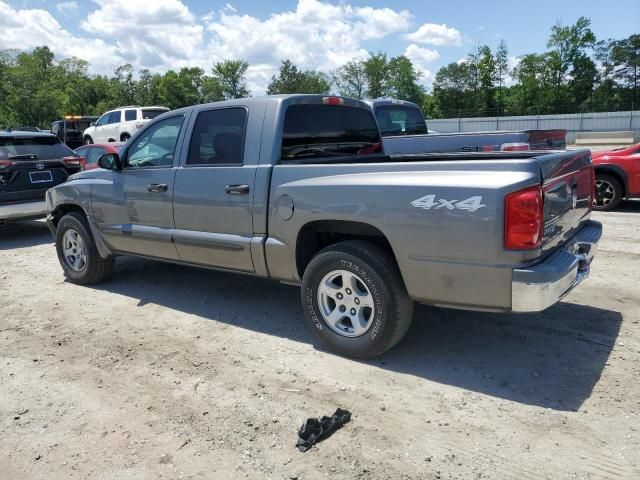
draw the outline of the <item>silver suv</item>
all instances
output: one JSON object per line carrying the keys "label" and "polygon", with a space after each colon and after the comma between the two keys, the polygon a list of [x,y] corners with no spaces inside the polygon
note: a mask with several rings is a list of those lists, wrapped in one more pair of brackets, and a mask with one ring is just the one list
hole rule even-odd
{"label": "silver suv", "polygon": [[97,143],[99,144],[118,141],[125,142],[139,129],[146,123],[163,113],[169,111],[169,108],[158,106],[145,107],[135,106],[126,106],[104,113],[100,118],[84,131],[83,136],[83,140],[84,144],[90,144]]}

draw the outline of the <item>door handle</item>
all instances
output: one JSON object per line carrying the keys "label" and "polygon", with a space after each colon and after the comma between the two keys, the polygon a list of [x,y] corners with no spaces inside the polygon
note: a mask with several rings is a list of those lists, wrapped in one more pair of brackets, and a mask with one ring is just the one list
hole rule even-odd
{"label": "door handle", "polygon": [[226,185],[225,188],[225,193],[232,195],[239,195],[248,194],[250,190],[249,185],[244,184],[240,185],[235,184],[233,185]]}
{"label": "door handle", "polygon": [[161,192],[166,192],[168,188],[167,184],[158,184],[152,183],[154,184],[149,184],[146,189],[150,192],[158,192],[163,193]]}

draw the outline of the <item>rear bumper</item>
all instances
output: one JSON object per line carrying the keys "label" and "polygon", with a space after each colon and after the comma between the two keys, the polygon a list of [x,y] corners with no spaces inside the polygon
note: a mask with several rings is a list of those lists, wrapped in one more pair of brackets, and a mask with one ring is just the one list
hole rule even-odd
{"label": "rear bumper", "polygon": [[512,312],[536,312],[544,310],[560,300],[585,279],[589,276],[591,262],[595,255],[598,243],[602,234],[602,226],[599,222],[589,221],[571,240],[568,244],[548,257],[541,263],[528,268],[514,269],[512,276]]}
{"label": "rear bumper", "polygon": [[37,218],[41,218],[45,216],[47,212],[46,204],[44,200],[39,201],[19,203],[12,204],[0,205],[0,221],[6,221],[21,220]]}

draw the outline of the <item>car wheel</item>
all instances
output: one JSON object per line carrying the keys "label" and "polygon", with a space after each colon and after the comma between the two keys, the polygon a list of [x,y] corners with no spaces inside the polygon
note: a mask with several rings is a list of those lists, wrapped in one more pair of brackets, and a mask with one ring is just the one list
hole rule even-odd
{"label": "car wheel", "polygon": [[125,133],[121,135],[121,142],[126,142],[130,139],[130,135],[126,133]]}
{"label": "car wheel", "polygon": [[595,196],[593,208],[600,211],[609,211],[615,209],[622,200],[622,185],[618,178],[612,175],[602,173],[604,174],[596,174],[595,189]]}
{"label": "car wheel", "polygon": [[76,211],[63,216],[58,223],[56,231],[56,248],[59,261],[64,271],[65,276],[73,283],[84,285],[98,283],[109,277],[113,270],[114,263],[113,256],[105,259],[100,256],[98,252],[85,217]]}
{"label": "car wheel", "polygon": [[94,143],[92,138],[89,136],[85,136],[84,139],[84,144],[86,145],[90,145]]}
{"label": "car wheel", "polygon": [[408,295],[399,270],[391,254],[372,243],[363,241],[344,241],[326,248],[317,254],[310,262],[303,275],[301,297],[306,324],[321,343],[329,349],[341,355],[357,358],[372,358],[382,354],[400,341],[410,326],[413,313],[413,302]]}

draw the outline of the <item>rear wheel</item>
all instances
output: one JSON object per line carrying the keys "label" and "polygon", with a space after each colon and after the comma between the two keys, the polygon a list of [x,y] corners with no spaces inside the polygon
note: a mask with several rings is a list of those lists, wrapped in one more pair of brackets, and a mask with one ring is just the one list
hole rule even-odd
{"label": "rear wheel", "polygon": [[615,209],[622,199],[622,185],[618,178],[612,175],[603,173],[596,173],[595,190],[595,198],[593,207],[595,210],[608,211]]}
{"label": "rear wheel", "polygon": [[72,212],[63,216],[58,223],[56,231],[56,246],[57,254],[65,275],[72,282],[78,284],[92,284],[100,282],[110,276],[113,270],[114,262],[112,257],[104,259],[99,255],[88,225],[83,215],[77,212]]}
{"label": "rear wheel", "polygon": [[92,138],[89,136],[85,136],[84,139],[84,144],[86,145],[90,145],[94,143]]}
{"label": "rear wheel", "polygon": [[130,139],[130,135],[127,133],[123,133],[121,136],[121,142],[126,142]]}
{"label": "rear wheel", "polygon": [[397,266],[393,258],[388,252],[369,242],[361,241],[345,241],[326,248],[316,255],[305,270],[302,283],[302,302],[306,323],[318,340],[329,349],[339,354],[356,358],[372,358],[382,354],[400,341],[410,326],[413,312],[413,302],[409,297]]}

